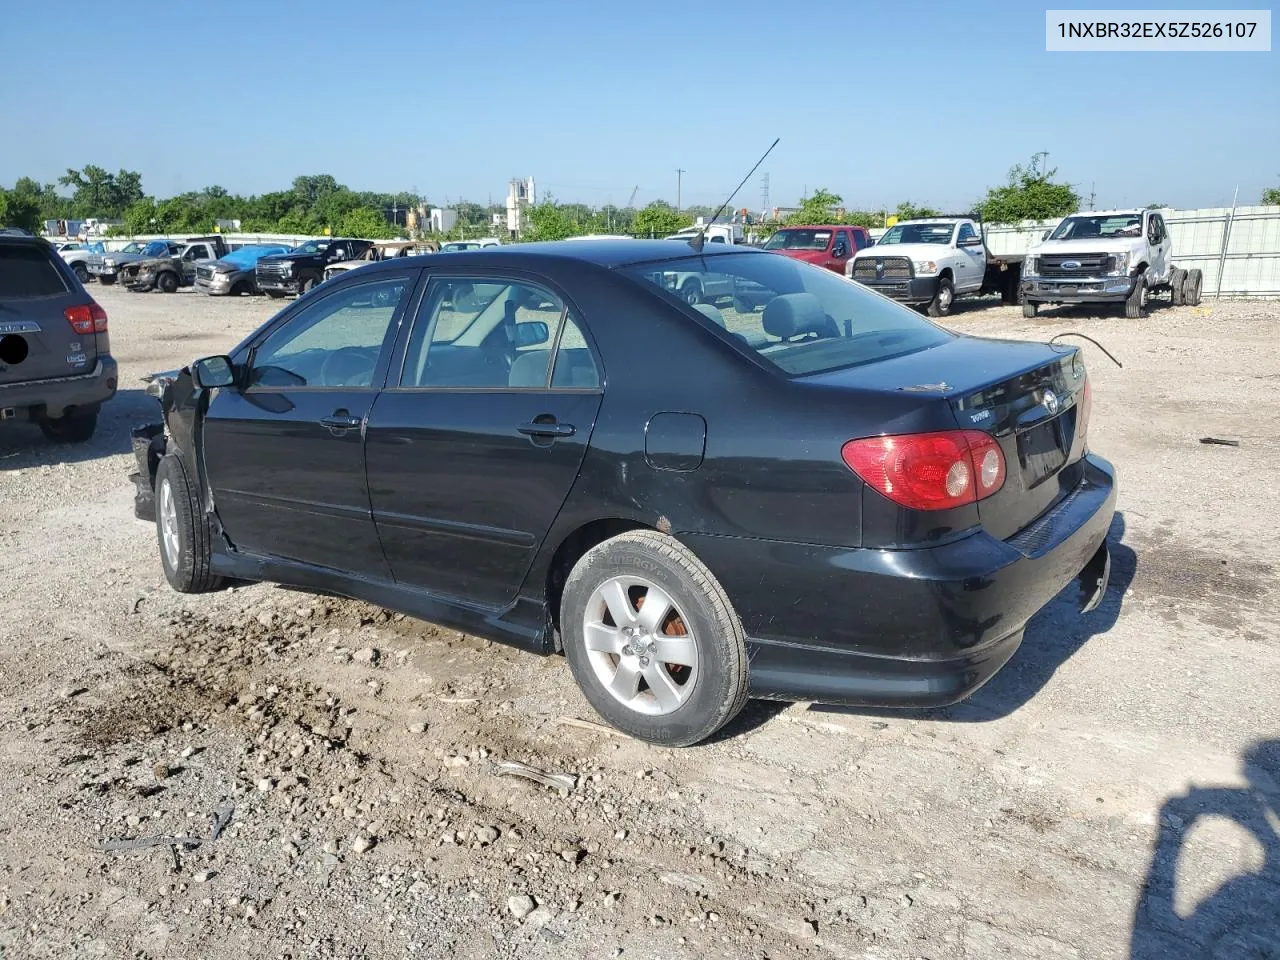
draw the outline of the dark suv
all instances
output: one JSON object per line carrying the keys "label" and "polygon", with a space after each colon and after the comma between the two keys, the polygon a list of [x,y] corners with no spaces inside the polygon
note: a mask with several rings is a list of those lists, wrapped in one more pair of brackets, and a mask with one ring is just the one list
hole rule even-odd
{"label": "dark suv", "polygon": [[288,295],[301,295],[323,282],[325,268],[334,263],[358,258],[368,250],[373,241],[347,238],[325,238],[309,240],[287,253],[263,257],[258,260],[255,269],[255,278],[258,289],[272,299],[278,299]]}
{"label": "dark suv", "polygon": [[0,236],[0,420],[33,419],[49,440],[76,443],[88,441],[94,433],[100,406],[115,394],[117,387],[117,363],[109,354],[107,313],[91,298],[73,272],[45,240],[38,238]]}

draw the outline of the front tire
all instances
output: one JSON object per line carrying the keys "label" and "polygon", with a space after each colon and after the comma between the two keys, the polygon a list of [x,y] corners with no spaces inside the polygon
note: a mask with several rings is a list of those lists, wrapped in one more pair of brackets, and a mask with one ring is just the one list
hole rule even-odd
{"label": "front tire", "polygon": [[313,276],[305,276],[299,280],[299,296],[304,296],[314,288],[319,285],[320,280]]}
{"label": "front tire", "polygon": [[275,300],[281,299],[286,295],[282,292],[277,290],[267,290],[266,294],[270,299]]}
{"label": "front tire", "polygon": [[212,533],[209,523],[201,511],[199,495],[179,455],[169,454],[160,459],[155,482],[155,512],[159,547],[166,580],[175,590],[182,593],[200,593],[218,589],[223,579],[210,571]]}
{"label": "front tire", "polygon": [[927,306],[927,315],[935,318],[949,316],[954,302],[954,287],[951,280],[943,276],[939,281],[938,287],[933,298]]}
{"label": "front tire", "polygon": [[77,279],[82,284],[89,283],[90,275],[83,262],[78,262],[72,265],[72,269]]}
{"label": "front tire", "polygon": [[112,285],[116,283],[116,277],[104,274],[98,277],[99,282],[104,285]]}
{"label": "front tire", "polygon": [[1140,319],[1146,317],[1147,294],[1148,290],[1145,273],[1137,277],[1132,291],[1125,302],[1125,316],[1129,319]]}
{"label": "front tire", "polygon": [[96,408],[90,411],[81,411],[65,415],[55,419],[43,419],[39,421],[39,426],[46,439],[52,442],[77,444],[86,443],[92,438],[96,430],[99,411]]}
{"label": "front tire", "polygon": [[168,271],[159,275],[156,280],[156,287],[161,291],[167,294],[171,294],[177,291],[179,284],[176,276]]}
{"label": "front tire", "polygon": [[595,710],[615,727],[639,739],[666,746],[687,746],[704,740],[737,715],[747,700],[748,667],[742,626],[719,582],[694,554],[673,538],[648,529],[625,533],[597,545],[581,557],[568,577],[561,604],[561,628],[564,650],[575,679]]}
{"label": "front tire", "polygon": [[1022,315],[1026,318],[1036,318],[1039,306],[1037,302],[1024,299],[1022,303]]}

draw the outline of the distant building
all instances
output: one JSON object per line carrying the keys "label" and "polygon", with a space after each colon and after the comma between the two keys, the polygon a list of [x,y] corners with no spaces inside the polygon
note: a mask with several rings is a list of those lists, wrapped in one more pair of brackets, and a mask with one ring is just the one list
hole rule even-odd
{"label": "distant building", "polygon": [[518,237],[523,230],[524,222],[524,210],[528,207],[536,204],[536,194],[534,177],[510,179],[509,190],[506,202],[506,221],[507,229],[512,238]]}
{"label": "distant building", "polygon": [[429,230],[438,233],[446,233],[454,229],[457,223],[457,211],[452,209],[432,208],[430,212],[429,225]]}

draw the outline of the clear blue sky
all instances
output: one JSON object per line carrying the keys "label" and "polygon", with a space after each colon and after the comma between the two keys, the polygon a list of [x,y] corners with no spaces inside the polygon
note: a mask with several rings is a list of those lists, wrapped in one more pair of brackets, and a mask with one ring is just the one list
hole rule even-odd
{"label": "clear blue sky", "polygon": [[[1238,183],[1242,202],[1256,202],[1264,186],[1280,184],[1280,53],[1046,54],[1043,4],[998,0],[791,4],[777,0],[608,2],[402,2],[335,0],[279,3],[225,0],[209,5],[5,2],[0,34],[8,80],[0,94],[0,186],[26,174],[44,182],[85,163],[140,170],[146,191],[161,197],[215,183],[242,194],[284,188],[299,173],[330,173],[354,189],[417,190],[433,201],[502,199],[509,177],[532,175],[561,200],[623,203],[638,184],[637,202],[676,198],[676,168],[684,168],[684,204],[720,202],[775,136],[783,139],[768,161],[771,205],[792,204],[807,190],[826,185],[853,207],[872,208],[906,199],[946,208],[963,208],[1037,150],[1087,197],[1094,183],[1099,206],[1160,202],[1183,207],[1227,205]],[[760,207],[758,174],[734,205]]]}

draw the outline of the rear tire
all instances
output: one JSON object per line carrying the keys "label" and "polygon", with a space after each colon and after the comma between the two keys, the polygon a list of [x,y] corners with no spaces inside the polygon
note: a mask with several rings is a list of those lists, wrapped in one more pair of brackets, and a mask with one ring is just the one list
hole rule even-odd
{"label": "rear tire", "polygon": [[238,297],[250,292],[250,285],[245,281],[238,281],[232,288],[230,292],[230,296]]}
{"label": "rear tire", "polygon": [[[748,697],[748,664],[742,625],[721,585],[693,553],[673,538],[649,529],[624,533],[594,547],[578,560],[567,580],[561,604],[561,632],[565,654],[578,685],[597,712],[617,728],[637,738],[666,746],[689,746],[709,737],[741,711]],[[645,620],[643,610],[647,602],[662,603],[658,617]]]}
{"label": "rear tire", "polygon": [[167,581],[176,591],[184,593],[199,593],[212,591],[221,585],[223,579],[210,571],[212,532],[208,521],[200,509],[200,498],[179,454],[168,454],[161,459],[156,475],[155,496],[155,517],[162,564]]}
{"label": "rear tire", "polygon": [[954,302],[954,287],[950,278],[944,277],[939,280],[938,288],[934,297],[930,302],[927,308],[927,315],[935,318],[949,316]]}
{"label": "rear tire", "polygon": [[1171,301],[1174,306],[1179,306],[1184,304],[1184,297],[1183,286],[1185,282],[1187,270],[1176,268],[1171,273],[1169,285],[1171,296]]}
{"label": "rear tire", "polygon": [[95,434],[99,410],[95,408],[89,412],[79,411],[54,419],[43,419],[39,421],[39,426],[46,439],[53,442],[78,444],[88,442]]}
{"label": "rear tire", "polygon": [[156,288],[167,294],[175,293],[179,286],[177,277],[172,272],[164,272],[159,275],[155,282]]}
{"label": "rear tire", "polygon": [[86,266],[81,262],[77,262],[72,265],[72,270],[80,283],[84,284],[89,282],[90,276]]}
{"label": "rear tire", "polygon": [[1147,292],[1148,291],[1146,278],[1144,273],[1137,277],[1133,290],[1125,301],[1125,316],[1129,319],[1140,319],[1146,317]]}
{"label": "rear tire", "polygon": [[1034,318],[1037,316],[1038,308],[1038,303],[1033,301],[1023,300],[1022,305],[1022,315],[1026,318]]}
{"label": "rear tire", "polygon": [[1187,271],[1182,290],[1184,304],[1190,306],[1199,306],[1201,299],[1203,274],[1201,270],[1196,267]]}

